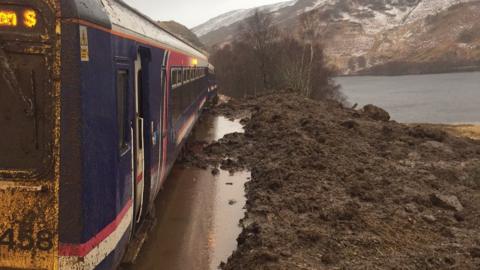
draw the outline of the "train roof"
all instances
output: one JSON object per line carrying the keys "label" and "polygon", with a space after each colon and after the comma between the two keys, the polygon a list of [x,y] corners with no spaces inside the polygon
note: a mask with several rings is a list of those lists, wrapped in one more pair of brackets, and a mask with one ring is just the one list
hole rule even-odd
{"label": "train roof", "polygon": [[143,37],[169,49],[175,50],[200,59],[207,60],[208,56],[206,53],[186,42],[174,34],[166,30],[160,26],[153,20],[127,4],[121,0],[65,0],[61,2],[67,7],[63,7],[64,17],[71,18],[77,18],[83,20],[114,30]]}

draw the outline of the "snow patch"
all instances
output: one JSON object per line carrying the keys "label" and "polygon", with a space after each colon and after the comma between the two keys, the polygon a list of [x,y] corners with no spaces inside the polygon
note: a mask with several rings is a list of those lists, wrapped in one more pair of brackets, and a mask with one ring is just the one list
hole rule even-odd
{"label": "snow patch", "polygon": [[423,19],[430,15],[433,15],[447,9],[452,6],[461,3],[473,2],[479,0],[424,0],[419,3],[417,7],[413,9],[406,19],[404,23],[412,23],[418,20]]}

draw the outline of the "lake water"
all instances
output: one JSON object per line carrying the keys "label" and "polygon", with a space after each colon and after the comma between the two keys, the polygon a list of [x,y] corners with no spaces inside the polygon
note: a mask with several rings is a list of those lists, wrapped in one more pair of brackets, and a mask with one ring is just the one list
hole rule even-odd
{"label": "lake water", "polygon": [[335,80],[342,85],[342,90],[351,104],[359,103],[359,105],[374,104],[387,110],[395,121],[407,123],[472,123],[476,124],[480,123],[480,71],[471,73],[461,73],[426,75],[384,76],[340,77]]}

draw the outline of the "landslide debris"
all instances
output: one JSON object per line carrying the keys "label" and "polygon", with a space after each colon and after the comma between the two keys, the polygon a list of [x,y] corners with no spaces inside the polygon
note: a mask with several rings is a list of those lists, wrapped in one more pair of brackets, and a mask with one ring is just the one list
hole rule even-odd
{"label": "landslide debris", "polygon": [[267,269],[480,269],[480,141],[453,136],[439,129],[422,126],[407,126],[391,120],[385,110],[372,106],[358,110],[344,108],[340,103],[314,101],[300,97],[293,93],[280,93],[246,101],[231,101],[216,107],[210,112],[232,117],[248,110],[252,116],[244,120],[245,133],[230,134],[211,144],[204,143],[189,154],[184,162],[203,167],[218,166],[231,171],[247,168],[252,171],[252,179],[247,185],[247,215],[242,222],[244,229],[238,240],[239,247],[222,267],[226,270]]}

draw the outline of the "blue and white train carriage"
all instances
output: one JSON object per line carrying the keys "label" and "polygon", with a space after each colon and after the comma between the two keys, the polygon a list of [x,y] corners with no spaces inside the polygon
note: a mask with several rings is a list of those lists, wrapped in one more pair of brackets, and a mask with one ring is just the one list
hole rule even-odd
{"label": "blue and white train carriage", "polygon": [[120,263],[131,240],[149,212],[161,186],[208,98],[212,96],[216,87],[212,68],[205,54],[160,27],[154,22],[120,1],[106,0],[0,0],[0,136],[0,269],[115,269]]}

